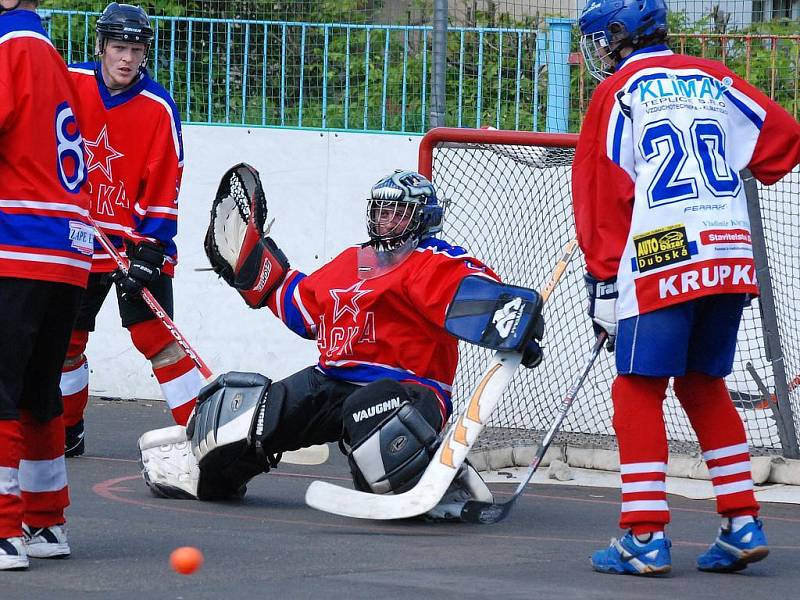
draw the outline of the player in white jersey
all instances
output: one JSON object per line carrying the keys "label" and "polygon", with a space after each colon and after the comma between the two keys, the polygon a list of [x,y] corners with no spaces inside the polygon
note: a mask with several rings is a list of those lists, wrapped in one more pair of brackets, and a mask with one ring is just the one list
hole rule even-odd
{"label": "player in white jersey", "polygon": [[593,96],[581,130],[573,168],[573,199],[578,239],[586,257],[590,315],[597,331],[605,330],[616,353],[617,376],[613,384],[614,428],[618,438],[622,483],[621,527],[629,533],[592,557],[593,568],[606,573],[655,574],[671,571],[670,543],[663,533],[669,518],[665,485],[668,451],[662,407],[669,379],[698,437],[709,470],[723,523],[715,542],[697,560],[699,570],[733,572],[767,556],[768,550],[753,492],[749,453],[743,424],[732,403],[723,378],[731,371],[741,313],[750,296],[758,295],[746,201],[740,171],[747,168],[764,184],[774,183],[800,163],[800,125],[778,105],[716,61],[674,54],[668,47],[665,0],[589,0],[581,15],[582,49],[590,72],[602,81]]}

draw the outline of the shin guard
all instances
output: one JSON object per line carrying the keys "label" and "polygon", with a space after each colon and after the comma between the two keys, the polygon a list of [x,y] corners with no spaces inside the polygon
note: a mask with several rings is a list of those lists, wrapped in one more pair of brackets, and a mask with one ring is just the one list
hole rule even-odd
{"label": "shin guard", "polygon": [[64,455],[65,431],[61,415],[44,423],[35,420],[28,411],[20,411],[24,442],[19,471],[19,481],[21,494],[24,504],[24,522],[31,527],[38,528],[64,523],[64,510],[69,504],[66,469]]}
{"label": "shin guard", "polygon": [[[183,350],[179,350],[180,358],[162,365],[153,364],[153,372],[177,425],[185,425],[195,405],[198,393],[204,384],[203,378],[194,362]],[[156,320],[149,320],[131,325],[129,329],[132,341],[138,350],[150,361],[175,342],[171,334],[161,322]]]}
{"label": "shin guard", "polygon": [[19,476],[20,459],[23,452],[23,438],[22,425],[19,420],[0,420],[0,538],[22,537],[23,503],[20,493]]}
{"label": "shin guard", "polygon": [[63,367],[60,384],[64,408],[63,419],[65,427],[72,427],[82,420],[84,411],[88,401],[89,379],[89,371],[88,362],[84,354],[88,340],[89,331],[74,330],[71,335],[66,360],[72,364]]}
{"label": "shin guard", "polygon": [[612,396],[614,408],[613,424],[619,445],[622,503],[621,507],[620,528],[633,530],[634,534],[642,534],[663,529],[670,519],[667,501],[665,480],[667,471],[668,449],[662,406],[668,382],[667,378],[647,377],[635,375],[618,375],[612,387]]}
{"label": "shin guard", "polygon": [[711,477],[717,502],[717,510],[723,517],[758,516],[759,507],[754,495],[749,452],[743,423],[732,402],[724,380],[695,372],[691,372],[675,379],[674,390],[696,433]]}

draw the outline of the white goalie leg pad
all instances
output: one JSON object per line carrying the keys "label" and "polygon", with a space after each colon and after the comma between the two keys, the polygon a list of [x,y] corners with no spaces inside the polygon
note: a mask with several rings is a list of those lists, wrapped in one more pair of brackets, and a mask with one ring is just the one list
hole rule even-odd
{"label": "white goalie leg pad", "polygon": [[153,494],[160,497],[177,498],[197,498],[197,491],[199,476],[198,464],[192,452],[191,444],[187,437],[185,427],[177,425],[145,432],[139,439],[138,443],[143,478]]}
{"label": "white goalie leg pad", "polygon": [[460,468],[459,472],[438,504],[424,515],[425,518],[436,521],[459,521],[462,507],[470,500],[490,503],[494,502],[493,495],[479,474],[472,465],[465,461]]}

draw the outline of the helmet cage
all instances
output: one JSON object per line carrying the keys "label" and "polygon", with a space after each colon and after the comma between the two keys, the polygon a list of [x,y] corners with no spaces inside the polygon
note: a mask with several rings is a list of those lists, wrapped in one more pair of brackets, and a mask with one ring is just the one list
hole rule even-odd
{"label": "helmet cage", "polygon": [[388,250],[398,247],[419,230],[423,212],[421,204],[415,201],[400,201],[369,198],[367,208],[367,216],[368,232],[371,240],[378,245]]}

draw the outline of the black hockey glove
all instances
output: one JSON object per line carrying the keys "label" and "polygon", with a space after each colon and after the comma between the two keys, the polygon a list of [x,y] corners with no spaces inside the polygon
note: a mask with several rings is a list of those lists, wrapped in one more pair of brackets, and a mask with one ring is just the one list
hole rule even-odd
{"label": "black hockey glove", "polygon": [[165,258],[164,249],[161,245],[146,241],[141,241],[136,246],[128,245],[128,257],[130,262],[127,274],[123,274],[121,270],[115,271],[112,275],[112,280],[117,284],[122,298],[127,301],[135,301],[139,296],[143,288],[160,277]]}
{"label": "black hockey glove", "polygon": [[521,364],[527,368],[534,368],[539,366],[543,359],[543,350],[540,345],[535,339],[528,340],[528,342],[523,351]]}
{"label": "black hockey glove", "polygon": [[608,334],[606,347],[608,351],[613,352],[617,330],[616,303],[618,296],[617,277],[603,281],[597,279],[587,272],[584,276],[589,302],[587,313],[593,322],[593,327],[596,337],[604,331]]}

